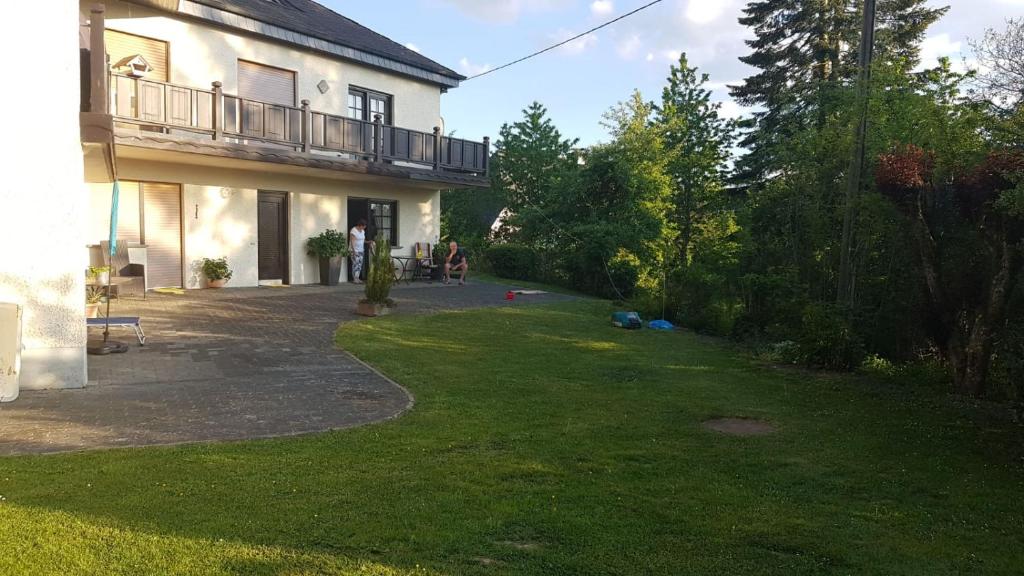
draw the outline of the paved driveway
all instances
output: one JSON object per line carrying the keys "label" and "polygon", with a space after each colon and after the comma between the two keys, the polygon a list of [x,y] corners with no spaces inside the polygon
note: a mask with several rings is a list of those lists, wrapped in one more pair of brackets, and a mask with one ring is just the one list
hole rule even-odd
{"label": "paved driveway", "polygon": [[[148,339],[146,347],[139,347],[131,331],[112,330],[113,337],[130,345],[129,353],[89,358],[89,387],[78,390],[25,391],[16,402],[0,405],[0,454],[12,454],[281,436],[349,427],[396,417],[413,404],[410,393],[334,346],[331,336],[339,323],[354,320],[355,302],[363,295],[357,287],[296,286],[292,287],[187,291],[184,295],[152,294],[145,300],[115,301],[110,315],[141,315]],[[401,285],[392,292],[401,314],[484,306],[519,305],[568,299],[554,294],[521,297],[510,303],[503,298],[508,286],[474,282],[466,287],[425,284]]]}

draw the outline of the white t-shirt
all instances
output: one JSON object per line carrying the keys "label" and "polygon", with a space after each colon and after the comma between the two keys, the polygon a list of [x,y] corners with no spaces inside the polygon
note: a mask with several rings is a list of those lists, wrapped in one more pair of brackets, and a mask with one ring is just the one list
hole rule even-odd
{"label": "white t-shirt", "polygon": [[353,244],[350,248],[357,253],[363,253],[365,244],[365,231],[361,230],[357,227],[353,227],[350,232],[350,233],[354,240]]}

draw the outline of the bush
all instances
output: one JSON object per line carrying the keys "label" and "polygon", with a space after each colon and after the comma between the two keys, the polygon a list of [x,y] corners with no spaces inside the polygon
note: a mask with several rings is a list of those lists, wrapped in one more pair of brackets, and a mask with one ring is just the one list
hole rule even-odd
{"label": "bush", "polygon": [[378,242],[370,257],[365,290],[366,300],[374,304],[391,304],[389,296],[391,288],[395,280],[395,274],[389,241],[385,240]]}
{"label": "bush", "polygon": [[801,333],[797,341],[799,356],[803,363],[812,366],[835,370],[853,370],[861,365],[865,357],[865,349],[862,341],[852,328],[840,309],[832,305],[816,303],[805,306],[803,311]]}
{"label": "bush", "polygon": [[504,278],[519,280],[532,280],[538,278],[538,257],[536,251],[526,246],[515,244],[496,244],[488,248],[485,255],[495,275]]}
{"label": "bush", "polygon": [[209,281],[214,281],[223,279],[228,281],[232,276],[232,272],[228,265],[226,258],[216,258],[218,259],[203,258],[201,266],[203,273]]}
{"label": "bush", "polygon": [[[628,299],[634,296],[640,276],[640,261],[638,257],[621,248],[613,258],[608,261],[606,274],[608,287],[602,295],[609,297]],[[599,271],[595,271],[596,274],[601,275]]]}
{"label": "bush", "polygon": [[307,255],[321,259],[328,259],[338,256],[347,255],[346,238],[344,234],[334,229],[328,229],[316,236],[312,237],[307,240]]}

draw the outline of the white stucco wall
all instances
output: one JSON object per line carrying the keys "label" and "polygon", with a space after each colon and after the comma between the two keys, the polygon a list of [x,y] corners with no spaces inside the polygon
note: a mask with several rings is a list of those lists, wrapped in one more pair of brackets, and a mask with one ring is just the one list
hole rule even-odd
{"label": "white stucco wall", "polygon": [[[289,193],[289,281],[295,285],[319,282],[319,270],[316,260],[306,255],[305,244],[308,238],[328,228],[345,231],[347,223],[347,201],[349,197],[394,200],[398,201],[399,245],[392,249],[395,255],[410,255],[415,242],[436,242],[440,234],[440,192],[401,186],[395,181],[366,182],[339,180],[289,174],[198,166],[185,166],[170,163],[120,158],[119,171],[122,179],[183,184],[184,261],[186,288],[202,288],[202,279],[195,267],[200,258],[226,256],[234,274],[229,285],[237,287],[258,285],[257,202],[258,189]],[[90,208],[90,212],[101,213],[100,209]],[[94,195],[100,202],[103,195]]]}
{"label": "white stucco wall", "polygon": [[0,36],[0,54],[22,54],[28,45],[32,45],[32,58],[46,63],[47,89],[33,91],[32,98],[35,110],[47,110],[46,114],[26,113],[23,91],[1,91],[0,100],[5,110],[16,111],[6,115],[6,130],[18,137],[2,139],[0,153],[5,159],[0,191],[0,246],[4,246],[0,266],[0,302],[14,302],[24,307],[22,343],[21,389],[85,386],[86,378],[84,302],[84,271],[87,255],[84,238],[86,200],[78,115],[80,98],[78,40],[79,17],[74,5],[47,2],[54,9],[45,9],[37,3],[13,3],[6,7],[8,21],[19,23]]}
{"label": "white stucco wall", "polygon": [[[393,95],[394,125],[429,132],[440,122],[440,87],[351,62],[319,55],[302,50],[194,22],[173,18],[168,14],[120,2],[112,1],[107,3],[107,28],[167,41],[169,45],[170,82],[208,89],[213,81],[221,81],[226,94],[237,94],[237,60],[241,59],[295,71],[297,80],[297,105],[304,99],[309,99],[312,110],[340,115],[346,114],[348,87],[352,85]],[[316,86],[325,79],[331,89],[322,95]]]}

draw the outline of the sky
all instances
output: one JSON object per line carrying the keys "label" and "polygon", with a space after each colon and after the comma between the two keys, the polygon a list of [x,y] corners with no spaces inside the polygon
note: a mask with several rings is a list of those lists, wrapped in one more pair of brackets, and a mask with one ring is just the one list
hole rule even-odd
{"label": "sky", "polygon": [[[663,0],[659,4],[565,46],[503,70],[465,82],[442,96],[442,115],[446,131],[468,139],[496,138],[501,124],[521,119],[523,109],[535,100],[546,106],[552,120],[565,137],[578,138],[583,146],[610,139],[600,122],[603,114],[638,88],[647,100],[658,100],[671,64],[685,51],[691,64],[709,75],[714,99],[722,102],[723,115],[738,117],[745,111],[729,98],[726,86],[745,78],[751,70],[737,59],[749,52],[744,43],[750,32],[737,21],[746,0]],[[344,0],[318,0],[330,8],[467,76],[488,70],[575,35],[643,5],[651,0],[394,0],[386,2],[355,2]],[[969,39],[981,37],[987,28],[1001,29],[1008,18],[1024,17],[1024,0],[928,0],[932,6],[950,6],[948,13],[930,28],[922,46],[922,57],[927,63],[947,55],[958,65],[971,64]]]}

